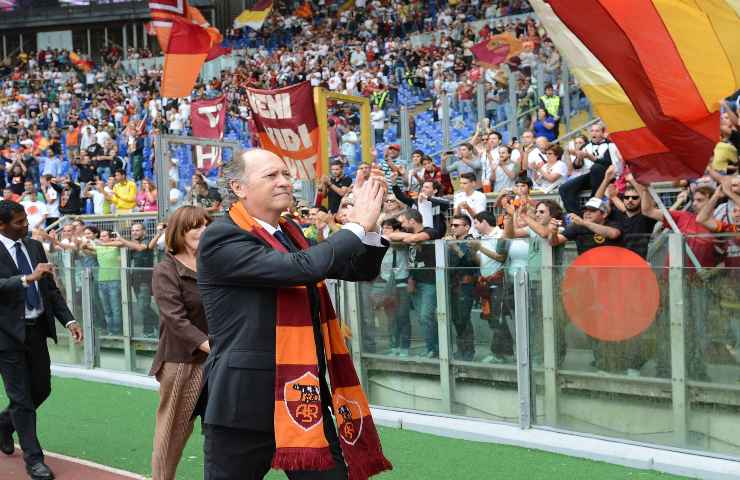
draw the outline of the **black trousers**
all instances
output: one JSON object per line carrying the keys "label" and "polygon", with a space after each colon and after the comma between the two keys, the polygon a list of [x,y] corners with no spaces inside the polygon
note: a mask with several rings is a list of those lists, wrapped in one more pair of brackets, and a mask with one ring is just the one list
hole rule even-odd
{"label": "black trousers", "polygon": [[[261,480],[268,473],[276,446],[273,432],[264,432],[205,424],[203,427],[205,438],[204,444],[205,470],[204,480]],[[324,431],[334,459],[335,468],[325,471],[285,471],[289,480],[347,480],[347,472],[335,428],[329,413],[325,408],[324,413]]]}
{"label": "black trousers", "polygon": [[8,432],[17,432],[24,459],[28,465],[43,461],[44,456],[37,435],[37,423],[36,410],[48,397],[51,391],[50,361],[44,325],[26,326],[26,350],[8,351],[0,351],[0,371],[9,401],[9,406],[0,413],[0,430]]}

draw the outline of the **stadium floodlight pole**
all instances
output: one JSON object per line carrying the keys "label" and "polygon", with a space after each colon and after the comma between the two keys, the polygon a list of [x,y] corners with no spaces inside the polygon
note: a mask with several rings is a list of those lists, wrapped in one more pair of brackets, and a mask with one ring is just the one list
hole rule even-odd
{"label": "stadium floodlight pole", "polygon": [[539,99],[543,97],[545,88],[544,79],[544,65],[542,62],[538,62],[536,69],[535,75],[537,92],[537,102],[539,102]]}
{"label": "stadium floodlight pole", "polygon": [[450,142],[450,110],[448,94],[445,92],[440,93],[440,98],[442,110],[441,122],[442,132],[442,143],[444,152],[448,151],[451,147]]}
{"label": "stadium floodlight pole", "polygon": [[486,100],[486,88],[485,81],[481,79],[476,86],[476,97],[477,117],[477,121],[480,122],[486,117],[485,98]]}
{"label": "stadium floodlight pole", "polygon": [[518,127],[517,118],[518,114],[517,101],[517,86],[516,73],[507,65],[503,65],[508,76],[508,82],[509,104],[510,109],[509,116],[509,136],[510,142],[513,137],[518,136]]}
{"label": "stadium floodlight pole", "polygon": [[566,64],[562,62],[561,67],[561,84],[563,88],[564,93],[562,97],[563,107],[563,114],[565,122],[566,127],[566,131],[570,131],[571,113],[571,107],[570,74],[569,70]]}
{"label": "stadium floodlight pole", "polygon": [[400,125],[401,143],[400,141],[401,150],[400,154],[403,162],[408,162],[411,155],[411,145],[410,130],[408,110],[406,106],[401,106],[399,118]]}
{"label": "stadium floodlight pole", "polygon": [[[648,190],[651,196],[663,215],[664,218],[671,228],[673,232],[679,235],[683,235],[670,213],[665,206],[662,200],[652,186],[648,186]],[[701,271],[702,267],[690,246],[685,243],[685,252],[687,256],[698,272]]]}

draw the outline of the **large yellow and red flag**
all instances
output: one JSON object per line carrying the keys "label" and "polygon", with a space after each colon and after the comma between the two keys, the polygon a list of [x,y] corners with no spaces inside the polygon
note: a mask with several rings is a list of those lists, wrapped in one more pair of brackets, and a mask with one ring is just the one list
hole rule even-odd
{"label": "large yellow and red flag", "polygon": [[673,180],[698,177],[703,174],[719,136],[719,100],[737,90],[740,83],[740,1],[729,0],[532,0],[531,3],[543,25],[565,59],[597,112],[609,129],[610,135],[637,178],[643,181]]}
{"label": "large yellow and red flag", "polygon": [[189,5],[187,0],[154,0],[149,3],[152,19],[152,24],[155,29],[160,46],[165,54],[165,62],[161,85],[161,95],[167,97],[182,97],[190,95],[200,70],[210,51],[216,51],[223,39],[219,31],[215,28],[210,26],[198,9]]}
{"label": "large yellow and red flag", "polygon": [[237,29],[245,27],[248,27],[254,30],[260,30],[264,22],[269,15],[273,7],[273,0],[258,0],[253,6],[245,10],[238,16],[234,20],[234,28]]}
{"label": "large yellow and red flag", "polygon": [[481,41],[470,49],[478,61],[485,66],[495,66],[505,62],[522,52],[524,46],[522,42],[509,32],[494,35]]}

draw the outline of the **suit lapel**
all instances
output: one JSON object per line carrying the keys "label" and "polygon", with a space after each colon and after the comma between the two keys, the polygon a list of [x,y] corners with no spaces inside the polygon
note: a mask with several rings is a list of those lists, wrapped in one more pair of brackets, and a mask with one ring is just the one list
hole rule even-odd
{"label": "suit lapel", "polygon": [[19,275],[20,273],[13,259],[7,250],[4,245],[0,244],[0,260],[4,263],[13,271],[15,275]]}

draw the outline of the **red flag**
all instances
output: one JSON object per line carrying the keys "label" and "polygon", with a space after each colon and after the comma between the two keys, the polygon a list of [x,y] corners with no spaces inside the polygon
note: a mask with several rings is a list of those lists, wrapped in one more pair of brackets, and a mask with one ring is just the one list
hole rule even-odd
{"label": "red flag", "polygon": [[222,48],[221,44],[215,44],[209,51],[206,58],[206,62],[213,60],[223,55],[227,55],[231,53],[232,49],[223,47]]}
{"label": "red flag", "polygon": [[190,95],[201,68],[212,46],[212,38],[208,30],[185,19],[173,18],[169,41],[166,52],[164,68],[161,85],[161,94],[165,97],[184,97]]}
{"label": "red flag", "polygon": [[506,62],[511,58],[519,54],[523,49],[523,43],[508,32],[492,36],[478,43],[470,49],[480,63],[489,66],[494,66]]}

